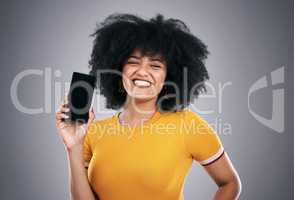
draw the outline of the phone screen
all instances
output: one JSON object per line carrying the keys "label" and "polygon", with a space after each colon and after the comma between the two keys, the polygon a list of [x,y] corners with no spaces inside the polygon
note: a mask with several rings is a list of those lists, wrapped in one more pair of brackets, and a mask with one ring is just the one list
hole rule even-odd
{"label": "phone screen", "polygon": [[72,121],[78,121],[82,123],[87,123],[87,122],[89,118],[89,111],[92,104],[92,101],[95,83],[96,80],[95,77],[87,74],[77,73],[79,72],[73,72],[70,88],[68,95],[68,101],[70,110],[69,114],[71,122]]}

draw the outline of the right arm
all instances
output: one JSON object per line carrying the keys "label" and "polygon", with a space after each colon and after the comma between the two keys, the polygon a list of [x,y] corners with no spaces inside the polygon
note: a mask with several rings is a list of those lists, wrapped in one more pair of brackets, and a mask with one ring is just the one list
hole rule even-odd
{"label": "right arm", "polygon": [[81,124],[70,122],[63,121],[69,117],[65,113],[69,111],[69,110],[67,105],[65,101],[60,107],[56,114],[56,125],[58,132],[62,139],[66,150],[68,161],[69,172],[70,186],[70,200],[96,200],[95,194],[92,190],[87,177],[87,170],[86,172],[83,156],[83,143],[85,135],[90,124],[95,118],[93,110],[89,113],[89,120],[87,124]]}
{"label": "right arm", "polygon": [[73,148],[68,150],[67,149],[67,154],[69,170],[70,185],[71,195],[71,199],[74,200],[86,200],[84,199],[91,200],[95,200],[95,197],[93,193],[89,184],[83,158],[83,146],[77,146]]}

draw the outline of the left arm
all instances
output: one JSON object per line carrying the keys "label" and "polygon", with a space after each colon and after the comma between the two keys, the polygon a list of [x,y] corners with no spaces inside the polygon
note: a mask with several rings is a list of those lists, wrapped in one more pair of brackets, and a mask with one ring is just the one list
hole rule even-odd
{"label": "left arm", "polygon": [[218,186],[219,187],[214,197],[214,200],[235,200],[239,198],[241,191],[241,182],[239,176],[233,166],[227,154],[225,152],[219,159],[212,163],[203,167],[212,178]]}

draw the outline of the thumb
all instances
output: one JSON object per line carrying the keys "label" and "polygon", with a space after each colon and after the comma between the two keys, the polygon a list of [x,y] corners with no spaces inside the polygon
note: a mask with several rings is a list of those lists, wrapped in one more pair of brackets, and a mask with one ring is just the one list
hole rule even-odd
{"label": "thumb", "polygon": [[89,113],[89,120],[94,120],[95,119],[95,115],[94,108],[92,107],[90,112]]}
{"label": "thumb", "polygon": [[94,108],[92,107],[89,113],[89,118],[87,123],[87,127],[89,127],[89,126],[95,118]]}

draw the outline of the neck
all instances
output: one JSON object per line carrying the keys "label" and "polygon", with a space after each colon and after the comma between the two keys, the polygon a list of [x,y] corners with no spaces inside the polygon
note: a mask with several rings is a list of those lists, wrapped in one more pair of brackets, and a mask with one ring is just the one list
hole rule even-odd
{"label": "neck", "polygon": [[123,109],[120,115],[120,120],[121,118],[123,122],[130,123],[134,123],[141,122],[147,120],[151,117],[152,117],[156,110],[157,110],[156,103],[156,98],[145,100],[133,98],[128,96],[126,102],[123,107]]}

